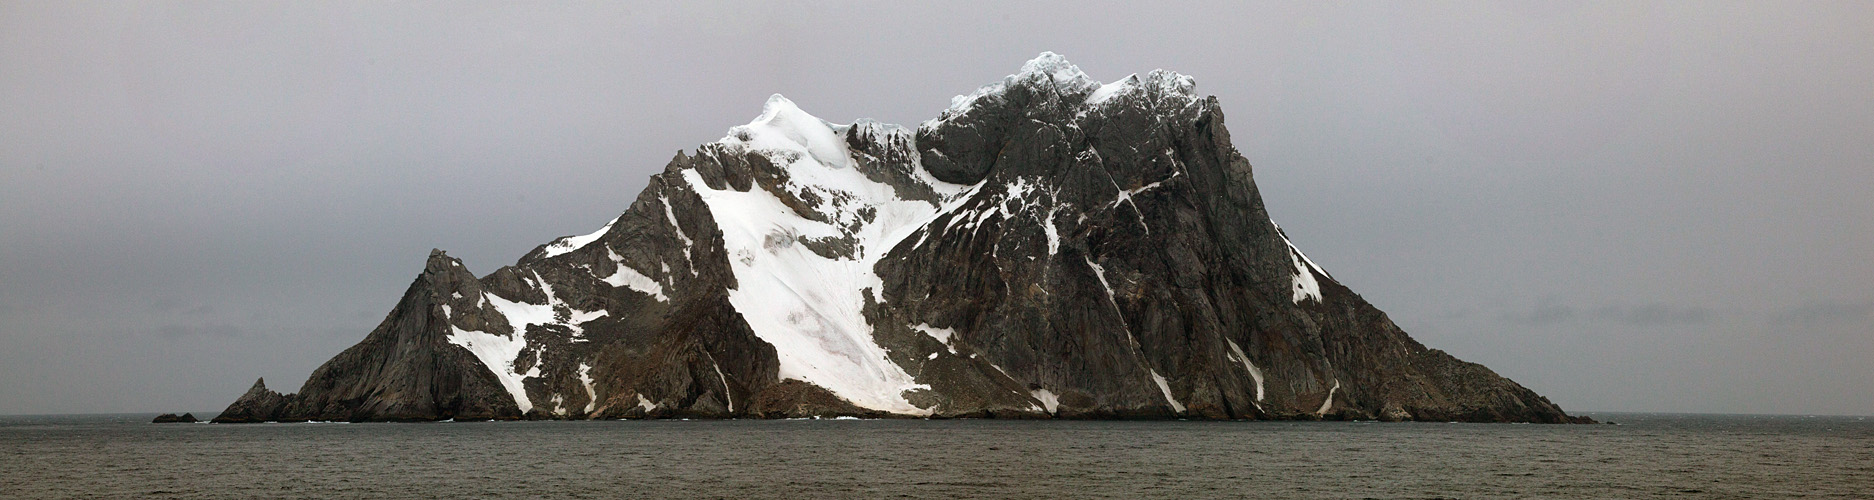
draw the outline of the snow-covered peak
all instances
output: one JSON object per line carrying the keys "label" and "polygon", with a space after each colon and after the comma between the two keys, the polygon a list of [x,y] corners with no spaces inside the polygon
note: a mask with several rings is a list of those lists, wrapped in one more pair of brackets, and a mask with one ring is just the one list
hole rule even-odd
{"label": "snow-covered peak", "polygon": [[719,142],[738,144],[755,150],[790,151],[806,154],[822,165],[833,168],[843,168],[849,165],[847,148],[836,132],[839,126],[809,114],[781,94],[773,94],[764,104],[762,113],[748,124],[731,128],[729,135]]}
{"label": "snow-covered peak", "polygon": [[1062,55],[1049,51],[1043,51],[1034,58],[1025,62],[1019,72],[1023,74],[1030,73],[1074,73],[1084,77],[1086,75]]}
{"label": "snow-covered peak", "polygon": [[938,125],[969,112],[984,97],[1005,95],[1011,87],[1023,86],[1051,85],[1059,95],[1077,98],[1082,111],[1100,106],[1117,96],[1145,92],[1154,97],[1181,97],[1184,102],[1194,102],[1200,98],[1195,93],[1195,78],[1162,69],[1150,71],[1142,78],[1135,73],[1109,83],[1103,83],[1091,77],[1060,55],[1052,52],[1042,52],[1039,56],[1024,63],[1017,73],[1009,75],[999,82],[983,86],[968,94],[953,97],[950,106],[936,118],[927,121],[922,125],[926,127]]}
{"label": "snow-covered peak", "polygon": [[1100,106],[1117,96],[1142,93],[1149,99],[1166,99],[1168,103],[1189,105],[1202,98],[1195,92],[1195,78],[1172,71],[1157,69],[1149,72],[1142,77],[1136,73],[1110,83],[1103,84],[1091,92],[1083,103],[1083,107],[1088,109]]}
{"label": "snow-covered peak", "polygon": [[[905,151],[911,150],[911,132],[862,119],[852,126],[829,123],[803,111],[790,100],[777,94],[768,99],[761,114],[748,124],[735,127],[717,143],[731,154],[760,154],[773,161],[772,183],[755,185],[745,190],[712,188],[698,169],[681,170],[681,175],[715,219],[736,285],[727,291],[729,301],[748,322],[756,335],[776,348],[779,377],[813,383],[863,407],[913,415],[930,414],[930,409],[911,404],[905,393],[930,389],[890,359],[886,350],[876,345],[866,307],[885,287],[874,266],[896,244],[938,216],[940,207],[936,200],[906,198],[899,190],[906,187],[870,177],[854,161],[846,139],[855,132],[864,140],[897,141]],[[963,189],[939,183],[915,165],[916,156],[905,156],[912,163],[910,183],[924,182],[940,195]]]}
{"label": "snow-covered peak", "polygon": [[1193,99],[1198,97],[1195,92],[1195,78],[1172,71],[1157,69],[1148,73],[1144,80],[1144,85],[1155,90],[1161,96],[1181,96]]}
{"label": "snow-covered peak", "polygon": [[1101,83],[1093,79],[1062,56],[1052,52],[1042,52],[1039,56],[1026,62],[1017,74],[1011,75],[1011,79],[1018,81],[1030,80],[1040,77],[1064,90],[1081,91],[1099,86]]}
{"label": "snow-covered peak", "polygon": [[1005,94],[1010,87],[1027,82],[1052,84],[1059,88],[1081,90],[1097,88],[1101,85],[1060,55],[1052,52],[1042,52],[1039,56],[1026,62],[1017,73],[1007,76],[1001,81],[980,87],[971,93],[953,97],[950,106],[936,118],[925,122],[926,126],[941,122],[963,114],[972,109],[977,101],[987,96]]}
{"label": "snow-covered peak", "polygon": [[1135,73],[1114,82],[1103,84],[1092,92],[1085,102],[1090,105],[1096,105],[1105,101],[1115,95],[1127,92],[1139,86],[1139,76]]}

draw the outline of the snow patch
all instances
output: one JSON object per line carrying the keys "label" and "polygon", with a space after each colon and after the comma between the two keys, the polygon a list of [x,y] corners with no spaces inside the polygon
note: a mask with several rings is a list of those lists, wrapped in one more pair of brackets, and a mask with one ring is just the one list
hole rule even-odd
{"label": "snow patch", "polygon": [[1102,85],[1089,95],[1086,101],[1087,105],[1097,105],[1102,103],[1110,98],[1134,87],[1139,81],[1137,73],[1116,81]]}
{"label": "snow patch", "polygon": [[[1037,218],[1048,240],[1049,256],[1058,254],[1060,243],[1060,233],[1053,220],[1065,204],[1058,200],[1060,188],[1046,186],[1043,182],[1023,177],[1017,177],[1007,185],[1005,198],[994,209],[1011,215],[1026,213]],[[1043,203],[1036,194],[1046,194],[1047,208],[1044,214],[1039,208]],[[987,219],[988,214],[984,214],[982,218]]]}
{"label": "snow patch", "polygon": [[1059,253],[1060,242],[1060,235],[1054,221],[1055,216],[1060,208],[1058,205],[1051,208],[1046,216],[1046,220],[1043,227],[1048,240],[1048,249],[1050,257]]}
{"label": "snow patch", "polygon": [[[454,325],[452,321],[448,321],[451,331],[448,341],[469,351],[494,375],[513,398],[522,413],[530,411],[533,406],[525,391],[522,380],[539,375],[539,364],[537,360],[533,366],[526,370],[515,370],[512,366],[526,345],[525,336],[518,333],[510,335],[500,335],[479,331],[464,330]],[[451,317],[451,309],[444,305],[445,318]]]}
{"label": "snow patch", "polygon": [[[659,198],[666,216],[666,220],[675,231],[677,235],[684,243],[683,251],[685,256],[686,261],[689,265],[690,271],[693,276],[697,274],[691,255],[692,247],[694,246],[694,242],[681,227],[675,216],[670,203],[667,197],[660,195]],[[668,275],[668,265],[664,263],[666,275]]]}
{"label": "snow patch", "polygon": [[613,287],[628,287],[639,292],[655,297],[658,301],[668,303],[669,299],[664,295],[661,283],[640,273],[626,264],[622,256],[616,254],[608,244],[606,249],[609,256],[615,264],[615,271],[612,275],[600,279]]}
{"label": "snow patch", "polygon": [[921,165],[921,156],[917,154],[910,155],[917,180],[927,185],[937,194],[939,198],[951,204],[938,212],[947,212],[965,200],[984,184],[984,181],[968,185],[952,183],[938,179]]}
{"label": "snow patch", "polygon": [[582,248],[598,239],[608,232],[618,220],[617,216],[597,231],[586,235],[562,237],[547,245],[543,256],[548,258],[560,255]]}
{"label": "snow patch", "polygon": [[1131,204],[1137,210],[1136,205],[1131,198],[1146,191],[1160,187],[1165,183],[1180,176],[1182,171],[1174,171],[1172,175],[1160,180],[1135,188],[1119,190],[1115,200],[1109,204],[1109,208],[1115,208],[1122,203]]}
{"label": "snow patch", "polygon": [[467,331],[451,325],[452,332],[448,340],[452,343],[463,347],[476,356],[479,361],[493,373],[514,399],[521,412],[531,411],[533,405],[526,395],[522,380],[540,375],[538,363],[524,371],[517,371],[512,368],[514,362],[526,344],[525,340],[478,331]]}
{"label": "snow patch", "polygon": [[1293,303],[1300,304],[1305,300],[1312,299],[1318,303],[1322,301],[1322,297],[1319,283],[1312,272],[1304,266],[1296,256],[1299,252],[1291,252],[1291,259],[1294,265],[1292,299]]}
{"label": "snow patch", "polygon": [[[1115,314],[1119,321],[1121,329],[1126,333],[1129,345],[1137,358],[1143,364],[1146,360],[1141,346],[1125,320],[1124,313],[1116,302],[1116,296],[1105,276],[1103,266],[1095,263],[1088,257],[1083,256],[1083,260],[1093,270],[1104,289],[1109,302],[1114,308]],[[1170,396],[1167,389],[1166,395],[1169,400]],[[1174,400],[1173,402],[1174,407],[1178,405]],[[1150,370],[1149,364],[1144,366]],[[1161,378],[1161,388],[1164,386]],[[1152,374],[1157,377],[1155,370]]]}
{"label": "snow patch", "polygon": [[1292,302],[1299,304],[1308,299],[1314,300],[1318,303],[1322,301],[1322,296],[1319,283],[1311,269],[1312,265],[1303,263],[1304,256],[1289,242],[1290,258],[1293,266],[1292,289]]}
{"label": "snow patch", "polygon": [[[547,299],[545,304],[535,304],[508,300],[493,293],[483,292],[484,302],[495,308],[497,312],[508,320],[515,334],[520,335],[525,333],[529,325],[559,325],[567,328],[575,339],[583,338],[583,329],[580,325],[608,314],[607,310],[586,311],[574,309],[556,297],[551,285],[540,278],[535,271],[531,280],[526,280],[541,290]],[[568,313],[562,319],[556,312],[560,309],[565,309]]]}
{"label": "snow patch", "polygon": [[[983,362],[996,370],[1006,378],[1011,380],[1015,380],[1004,368],[986,360]],[[978,359],[978,353],[973,353],[968,356],[972,359]]]}
{"label": "snow patch", "polygon": [[1089,267],[1095,272],[1096,276],[1102,285],[1110,302],[1117,308],[1115,294],[1105,276],[1103,266],[1095,263],[1088,257],[1082,256]]}
{"label": "snow patch", "polygon": [[949,346],[950,339],[956,334],[954,328],[936,328],[926,324],[921,323],[912,327],[913,329],[923,333],[937,340],[944,345]]}
{"label": "snow patch", "polygon": [[588,395],[588,404],[584,407],[584,412],[589,414],[595,410],[597,400],[594,382],[589,373],[591,368],[587,363],[580,363],[578,371],[579,378],[583,385]]}
{"label": "snow patch", "polygon": [[1255,401],[1260,402],[1265,401],[1264,380],[1262,372],[1254,365],[1250,362],[1249,358],[1233,340],[1226,339],[1234,354],[1234,360],[1239,361],[1243,364],[1252,377],[1256,385],[1256,390]]}
{"label": "snow patch", "polygon": [[713,367],[723,387],[723,395],[729,412],[734,412],[734,405],[733,396],[726,378],[720,367],[720,364],[715,359],[711,353],[709,356]]}
{"label": "snow patch", "polygon": [[1160,389],[1167,402],[1170,404],[1176,413],[1184,413],[1186,410],[1185,406],[1175,400],[1169,387],[1167,379],[1155,371],[1151,369],[1150,373],[1156,384]]}
{"label": "snow patch", "polygon": [[1333,396],[1340,386],[1340,382],[1336,379],[1326,398],[1320,407],[1315,413],[1318,417],[1326,414],[1331,408],[1333,401]]}
{"label": "snow patch", "polygon": [[1050,414],[1056,414],[1059,404],[1059,397],[1054,393],[1046,389],[1035,389],[1031,391],[1031,396],[1040,402],[1044,410]]}
{"label": "snow patch", "polygon": [[1318,303],[1324,301],[1316,275],[1333,279],[1330,275],[1310,259],[1289,240],[1278,224],[1272,222],[1289,250],[1293,269],[1292,290],[1292,301],[1297,304],[1306,299],[1313,299]]}

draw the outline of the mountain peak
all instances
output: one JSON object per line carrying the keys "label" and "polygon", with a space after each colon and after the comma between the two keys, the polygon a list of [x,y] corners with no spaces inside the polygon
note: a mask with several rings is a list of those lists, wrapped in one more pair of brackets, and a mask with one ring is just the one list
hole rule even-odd
{"label": "mountain peak", "polygon": [[1007,77],[954,100],[950,109],[913,131],[864,121],[845,126],[821,120],[778,93],[767,98],[759,115],[691,156],[678,155],[620,215],[594,233],[560,238],[480,279],[441,252],[378,329],[322,367],[292,396],[254,388],[219,421],[359,419],[889,416],[1117,418],[1473,420],[1563,422],[1573,419],[1542,397],[1484,368],[1422,346],[1301,253],[1269,219],[1247,161],[1231,143],[1217,100],[1197,98],[1193,78],[1160,69],[1102,84],[1056,53],[1044,52]]}
{"label": "mountain peak", "polygon": [[792,101],[780,93],[773,93],[764,103],[762,113],[753,122],[766,122],[775,119],[776,116],[787,114],[807,114]]}
{"label": "mountain peak", "polygon": [[1042,52],[1039,56],[1026,62],[1012,78],[1017,81],[1026,80],[1036,77],[1042,77],[1055,85],[1064,89],[1082,90],[1100,85],[1102,83],[1093,79],[1061,55],[1051,52]]}
{"label": "mountain peak", "polygon": [[[777,93],[770,96],[764,104],[762,113],[747,124],[731,128],[728,135],[717,142],[727,145],[778,153],[782,157],[799,157],[788,153],[803,154],[824,166],[838,168],[847,166],[847,148],[835,129],[839,126],[808,113],[783,95]],[[792,164],[791,158],[777,158],[776,165]]]}
{"label": "mountain peak", "polygon": [[983,105],[992,107],[1010,100],[1012,90],[1021,89],[1023,94],[1051,96],[1073,113],[1083,113],[1093,108],[1103,106],[1117,96],[1136,95],[1149,100],[1171,98],[1173,107],[1193,103],[1201,98],[1196,92],[1194,78],[1172,71],[1161,69],[1152,70],[1143,77],[1136,73],[1105,83],[1091,77],[1063,56],[1052,52],[1043,52],[1038,56],[1025,62],[1016,73],[1004,77],[1001,81],[982,86],[970,93],[953,97],[949,106],[939,116],[921,124],[920,128],[938,127],[975,111]]}
{"label": "mountain peak", "polygon": [[1052,72],[1058,70],[1065,69],[1079,72],[1078,68],[1066,59],[1063,55],[1050,51],[1044,51],[1023,64],[1021,72]]}

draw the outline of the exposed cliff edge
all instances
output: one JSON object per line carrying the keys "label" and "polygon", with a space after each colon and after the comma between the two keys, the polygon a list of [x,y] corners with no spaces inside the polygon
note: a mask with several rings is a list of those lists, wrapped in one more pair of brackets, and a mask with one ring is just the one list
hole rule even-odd
{"label": "exposed cliff edge", "polygon": [[621,215],[591,234],[560,238],[479,279],[460,262],[437,250],[387,318],[361,342],[319,367],[296,394],[278,394],[259,381],[215,422],[331,420],[398,421],[452,419],[862,416],[881,417],[1327,419],[1585,422],[1511,380],[1418,343],[1293,246],[1265,211],[1247,160],[1232,146],[1217,99],[1196,95],[1192,78],[1162,70],[1101,84],[1055,54],[1045,53],[1016,74],[964,96],[915,130],[863,120],[848,126],[821,121],[776,94],[754,121],[689,154],[678,153]]}

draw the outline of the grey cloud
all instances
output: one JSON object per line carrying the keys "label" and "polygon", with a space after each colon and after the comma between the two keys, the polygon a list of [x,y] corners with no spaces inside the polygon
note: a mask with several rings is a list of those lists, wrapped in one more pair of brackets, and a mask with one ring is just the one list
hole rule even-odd
{"label": "grey cloud", "polygon": [[1684,307],[1661,304],[1644,304],[1631,306],[1607,306],[1597,310],[1597,317],[1609,321],[1621,324],[1636,326],[1698,325],[1708,324],[1714,314],[1710,309],[1702,307]]}
{"label": "grey cloud", "polygon": [[184,302],[177,297],[165,295],[165,296],[158,297],[149,301],[149,307],[152,311],[163,312],[172,312],[184,307]]}
{"label": "grey cloud", "polygon": [[1827,301],[1806,304],[1780,311],[1771,318],[1771,323],[1778,326],[1811,328],[1864,323],[1874,318],[1874,301],[1854,303]]}
{"label": "grey cloud", "polygon": [[172,339],[197,338],[229,338],[247,335],[247,330],[230,324],[222,323],[213,323],[197,325],[171,324],[160,326],[153,332],[162,337]]}
{"label": "grey cloud", "polygon": [[1478,309],[1470,307],[1465,307],[1461,308],[1451,308],[1437,314],[1437,319],[1452,320],[1460,320],[1467,319],[1477,314]]}
{"label": "grey cloud", "polygon": [[1709,308],[1693,306],[1678,306],[1659,303],[1651,303],[1624,305],[1608,305],[1586,308],[1563,304],[1544,303],[1525,311],[1512,311],[1499,314],[1498,319],[1507,323],[1523,326],[1548,326],[1568,324],[1598,324],[1637,327],[1653,327],[1709,324],[1715,313]]}
{"label": "grey cloud", "polygon": [[214,304],[189,300],[185,297],[180,297],[173,295],[165,295],[148,300],[148,310],[163,314],[171,314],[189,317],[199,317],[217,314],[218,310]]}
{"label": "grey cloud", "polygon": [[1513,324],[1527,326],[1546,326],[1569,322],[1576,320],[1579,314],[1576,308],[1567,305],[1541,304],[1526,312],[1506,312],[1499,314],[1498,318],[1502,321]]}

